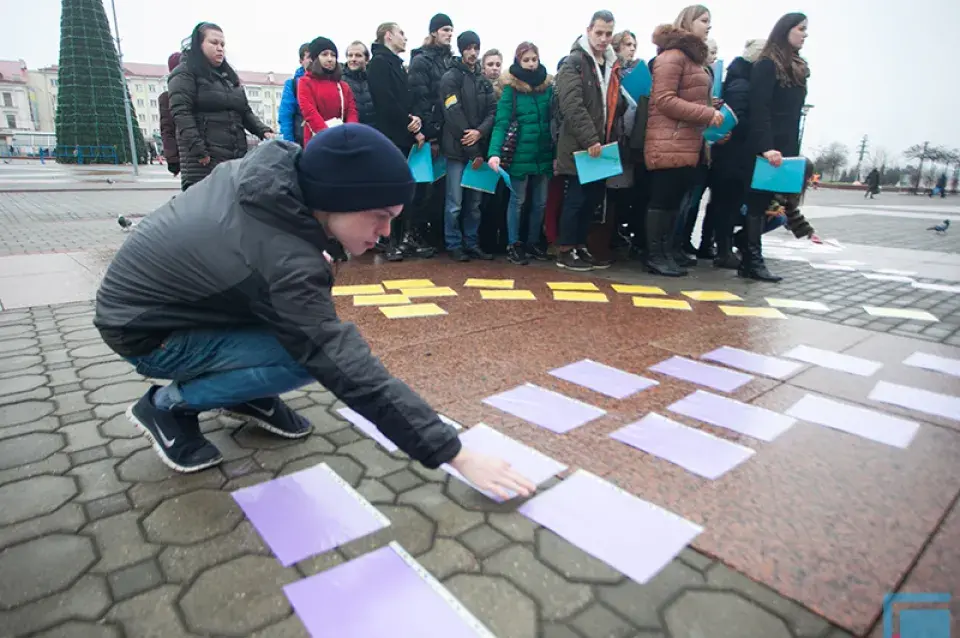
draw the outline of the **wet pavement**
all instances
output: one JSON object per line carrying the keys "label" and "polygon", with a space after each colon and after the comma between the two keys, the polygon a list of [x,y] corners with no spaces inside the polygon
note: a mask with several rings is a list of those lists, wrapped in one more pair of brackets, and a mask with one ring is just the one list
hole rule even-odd
{"label": "wet pavement", "polygon": [[[7,238],[0,260],[0,505],[0,634],[59,636],[305,636],[281,588],[396,540],[498,637],[834,638],[883,635],[878,621],[885,592],[957,592],[959,578],[960,421],[874,401],[869,394],[879,380],[958,396],[957,378],[901,364],[916,351],[960,359],[958,294],[863,276],[892,266],[872,262],[855,271],[818,270],[801,261],[771,262],[786,279],[780,286],[739,281],[730,273],[700,267],[686,280],[655,279],[627,264],[589,278],[540,267],[452,263],[445,259],[395,264],[354,263],[341,268],[338,284],[372,284],[388,279],[428,278],[458,295],[417,301],[437,302],[447,315],[390,320],[376,307],[354,307],[350,297],[337,298],[341,317],[357,323],[384,364],[448,416],[469,427],[481,421],[575,469],[583,469],[703,527],[703,533],[649,582],[641,586],[515,511],[515,506],[495,504],[445,474],[411,465],[400,453],[389,454],[338,416],[339,403],[319,385],[291,394],[287,400],[317,426],[305,442],[280,441],[236,420],[210,415],[203,428],[226,458],[222,467],[182,477],[168,471],[121,413],[149,383],[103,346],[90,322],[96,277],[124,236],[114,221],[117,214],[142,214],[168,197],[158,193],[0,195],[0,222]],[[906,450],[802,421],[768,443],[667,412],[666,408],[699,386],[648,371],[648,367],[676,354],[696,359],[722,345],[780,356],[800,344],[882,362],[877,374],[867,378],[811,365],[782,381],[758,376],[728,396],[782,413],[808,393],[916,421],[920,429]],[[284,569],[228,493],[325,462],[393,522],[383,531]],[[612,431],[652,411],[757,451],[748,461],[713,482],[607,437]],[[529,381],[606,410],[606,415],[565,435],[555,434],[482,404],[482,398]],[[547,371],[585,357],[655,379],[658,386],[619,401],[556,378]],[[731,306],[769,307],[768,298],[822,302],[826,311],[782,309],[786,320],[726,316],[715,302],[690,301],[682,291],[727,291],[742,298]],[[856,201],[816,194],[826,214],[817,229],[830,227],[843,251],[812,255],[783,243],[816,263],[848,260],[856,238],[839,228]],[[670,298],[689,300],[692,311],[639,308],[610,285],[617,282],[662,286]],[[535,294],[537,301],[490,301],[463,285],[467,278],[508,278]],[[548,282],[592,281],[609,303],[554,301]],[[939,321],[872,317],[863,305],[930,311]],[[911,281],[949,287],[959,278],[925,277],[916,254]],[[936,250],[949,268],[951,245],[937,244]],[[901,217],[879,218],[912,225],[909,209]],[[921,247],[900,247],[903,262]],[[954,632],[960,615],[954,595]]]}

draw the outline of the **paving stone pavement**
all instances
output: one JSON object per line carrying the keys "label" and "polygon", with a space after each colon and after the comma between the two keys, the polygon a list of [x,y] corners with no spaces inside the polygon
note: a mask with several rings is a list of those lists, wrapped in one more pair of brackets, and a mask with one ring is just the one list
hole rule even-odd
{"label": "paving stone pavement", "polygon": [[111,252],[121,245],[126,236],[115,222],[118,215],[144,215],[157,208],[177,192],[161,191],[123,192],[95,191],[94,192],[0,193],[0,256],[31,253],[105,249]]}
{"label": "paving stone pavement", "polygon": [[[815,219],[815,226],[820,236],[837,237],[841,242],[862,244],[892,248],[902,248],[933,251],[956,254],[960,253],[960,234],[954,228],[942,235],[926,230],[940,222],[919,218],[882,218],[865,214],[859,214],[830,219]],[[944,219],[955,215],[943,213]],[[952,205],[957,200],[951,200]]]}
{"label": "paving stone pavement", "polygon": [[[0,313],[0,635],[57,637],[226,636],[306,636],[283,594],[282,585],[319,572],[396,540],[500,638],[842,638],[850,636],[812,613],[688,547],[647,584],[640,586],[504,505],[495,504],[440,471],[429,471],[397,454],[389,455],[334,414],[341,405],[319,385],[288,395],[288,402],[316,424],[316,432],[303,442],[282,441],[233,419],[205,415],[202,427],[226,457],[222,466],[193,475],[177,475],[167,470],[122,413],[148,384],[104,346],[91,326],[92,304],[85,303]],[[393,522],[387,529],[285,569],[271,554],[228,492],[309,467],[325,461]]]}

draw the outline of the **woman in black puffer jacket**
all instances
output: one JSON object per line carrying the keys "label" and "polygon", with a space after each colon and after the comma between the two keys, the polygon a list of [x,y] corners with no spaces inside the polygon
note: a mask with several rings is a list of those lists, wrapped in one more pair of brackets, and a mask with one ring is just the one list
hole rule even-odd
{"label": "woman in black puffer jacket", "polygon": [[205,178],[219,163],[243,157],[248,149],[246,130],[263,139],[273,138],[273,132],[253,113],[237,74],[224,57],[224,36],[219,26],[206,22],[196,25],[191,36],[190,46],[183,56],[183,61],[171,73],[168,80],[170,107],[176,126],[181,168],[182,189],[185,190]]}
{"label": "woman in black puffer jacket", "polygon": [[366,67],[370,59],[370,53],[366,46],[361,41],[353,41],[346,50],[346,65],[343,72],[343,79],[350,87],[353,93],[360,123],[375,126],[375,112],[370,91]]}

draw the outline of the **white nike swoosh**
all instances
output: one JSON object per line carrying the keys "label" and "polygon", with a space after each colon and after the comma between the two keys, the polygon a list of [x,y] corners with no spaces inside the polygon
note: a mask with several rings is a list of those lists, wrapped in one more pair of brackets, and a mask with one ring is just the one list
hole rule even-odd
{"label": "white nike swoosh", "polygon": [[263,410],[259,408],[251,403],[246,404],[252,409],[266,417],[272,417],[275,413],[275,406],[270,409],[269,411]]}
{"label": "white nike swoosh", "polygon": [[162,431],[158,426],[157,430],[162,441],[164,445],[168,449],[174,445],[176,441],[176,437],[172,439],[167,439]]}

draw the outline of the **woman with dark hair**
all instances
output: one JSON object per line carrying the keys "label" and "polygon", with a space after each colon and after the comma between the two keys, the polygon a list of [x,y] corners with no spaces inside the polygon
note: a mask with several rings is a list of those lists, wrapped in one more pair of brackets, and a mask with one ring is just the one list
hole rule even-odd
{"label": "woman with dark hair", "polygon": [[313,62],[298,84],[298,101],[304,120],[304,148],[314,136],[325,129],[348,123],[360,123],[354,95],[350,86],[343,78],[343,71],[338,59],[338,49],[332,40],[322,36],[314,39],[309,46],[310,55]]}
{"label": "woman with dark hair", "polygon": [[170,108],[176,127],[183,190],[200,181],[222,162],[243,157],[249,149],[245,129],[261,139],[273,138],[273,132],[252,111],[237,73],[224,58],[225,39],[221,27],[204,21],[195,27],[181,62],[170,74],[168,81]]}
{"label": "woman with dark hair", "polygon": [[[780,18],[773,28],[761,54],[751,71],[749,107],[750,116],[749,145],[752,152],[765,158],[774,167],[780,166],[784,157],[797,157],[800,150],[799,131],[802,108],[806,98],[809,70],[806,62],[799,54],[807,35],[807,17],[801,13],[789,13]],[[752,190],[747,194],[747,218],[744,223],[745,237],[739,246],[743,258],[738,273],[741,277],[777,283],[783,278],[774,275],[767,269],[762,254],[762,236],[766,218],[766,211],[773,194],[769,192]]]}

